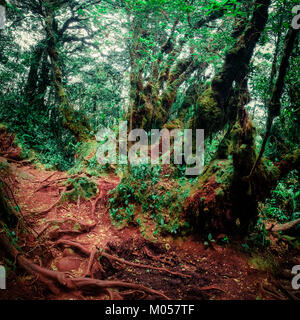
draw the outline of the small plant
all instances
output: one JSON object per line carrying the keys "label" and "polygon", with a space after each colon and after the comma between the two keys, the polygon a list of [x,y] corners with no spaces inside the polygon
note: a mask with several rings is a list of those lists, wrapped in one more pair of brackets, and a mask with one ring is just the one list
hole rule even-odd
{"label": "small plant", "polygon": [[265,225],[262,218],[259,218],[257,222],[257,224],[254,230],[254,232],[249,235],[249,238],[247,242],[247,245],[257,247],[266,248],[270,246],[271,242],[269,238],[268,237],[268,233],[266,229]]}
{"label": "small plant", "polygon": [[[180,219],[184,199],[189,195],[190,185],[189,180],[183,177],[176,180],[170,180],[170,177],[161,177],[161,167],[158,165],[155,166],[142,165],[130,167],[130,172],[125,175],[121,182],[111,193],[111,198],[109,199],[111,219],[119,224],[125,222],[130,223],[134,222],[141,227],[143,223],[141,219],[134,221],[135,208],[140,207],[144,216],[154,221],[156,225],[155,234],[159,232],[164,232],[174,234],[178,234],[180,230],[186,229],[190,226]],[[167,188],[165,184],[169,185]]]}
{"label": "small plant", "polygon": [[66,181],[67,189],[65,193],[64,193],[62,197],[62,201],[65,201],[70,200],[75,201],[81,198],[85,199],[89,199],[97,194],[98,191],[97,184],[89,179],[85,177],[79,177],[74,178],[71,178]]}
{"label": "small plant", "polygon": [[271,218],[276,220],[281,223],[287,222],[296,218],[298,210],[300,212],[300,200],[299,183],[295,173],[291,172],[286,178],[279,182],[277,186],[271,193],[271,197],[267,200],[265,205],[262,211],[262,215],[266,218]]}

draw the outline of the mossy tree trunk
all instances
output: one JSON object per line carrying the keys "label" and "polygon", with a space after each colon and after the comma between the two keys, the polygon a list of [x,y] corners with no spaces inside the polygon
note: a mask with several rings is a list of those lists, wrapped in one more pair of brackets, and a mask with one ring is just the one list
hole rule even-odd
{"label": "mossy tree trunk", "polygon": [[[237,105],[237,120],[227,135],[225,143],[221,144],[222,152],[217,152],[219,159],[214,158],[207,166],[197,185],[186,202],[186,214],[192,220],[194,225],[201,230],[207,229],[219,233],[235,233],[244,234],[256,223],[258,214],[258,202],[264,202],[269,195],[271,190],[276,187],[279,180],[290,172],[300,167],[300,148],[284,156],[281,161],[273,164],[257,155],[255,141],[256,133],[253,125],[244,106],[242,98]],[[299,32],[291,29],[287,34],[285,48],[282,56],[277,79],[270,101],[270,112],[272,119],[280,114],[280,101],[284,85],[284,79],[288,69],[290,57]],[[216,107],[219,102],[214,100]],[[210,93],[215,92],[212,87]]]}
{"label": "mossy tree trunk", "polygon": [[47,58],[48,56],[47,51],[47,47],[45,41],[40,41],[36,46],[32,54],[31,62],[28,76],[26,85],[24,91],[25,95],[27,99],[26,102],[30,105],[36,104],[39,100],[39,104],[41,104],[40,96],[44,95],[45,92],[48,85],[48,81],[49,69]]}
{"label": "mossy tree trunk", "polygon": [[207,135],[211,134],[223,129],[228,122],[235,122],[238,110],[236,98],[234,92],[239,91],[238,99],[244,98],[244,104],[247,104],[247,92],[245,89],[247,86],[247,77],[249,70],[249,66],[255,47],[266,24],[268,19],[268,9],[272,0],[255,0],[252,19],[248,22],[244,20],[241,23],[237,24],[232,36],[237,39],[235,45],[227,52],[223,66],[220,72],[214,78],[210,87],[198,98],[197,105],[197,111],[191,125],[196,128],[201,128],[205,130]]}
{"label": "mossy tree trunk", "polygon": [[[189,54],[185,59],[180,57],[182,53],[187,47],[188,40],[190,35],[186,34],[181,40],[176,39],[176,30],[179,24],[179,19],[174,19],[172,29],[166,40],[159,42],[157,48],[158,51],[156,60],[144,61],[142,52],[148,50],[143,46],[143,41],[147,41],[150,35],[145,29],[150,26],[143,25],[144,21],[148,21],[147,12],[144,17],[141,12],[133,16],[128,8],[127,13],[132,36],[129,48],[130,60],[130,108],[128,118],[130,124],[129,129],[142,128],[146,130],[154,128],[161,128],[168,122],[172,106],[176,100],[178,91],[181,85],[197,70],[205,70],[208,65],[207,62],[201,62],[194,55],[194,49],[192,45],[188,46]],[[199,29],[208,23],[213,21],[223,16],[225,11],[220,10],[211,14],[205,18],[201,18],[195,25],[191,31],[191,33]],[[150,70],[145,70],[145,65],[151,65]]]}
{"label": "mossy tree trunk", "polygon": [[84,116],[74,109],[74,108],[70,103],[62,82],[63,77],[61,69],[59,63],[59,52],[57,46],[57,38],[58,36],[55,31],[55,27],[56,23],[55,18],[55,6],[60,6],[60,1],[53,1],[49,0],[45,2],[45,10],[46,14],[45,21],[45,28],[47,36],[47,48],[51,63],[54,85],[57,97],[59,104],[59,110],[63,116],[63,123],[64,127],[68,129],[75,136],[78,141],[85,141],[89,139],[91,129],[90,128],[87,120]]}

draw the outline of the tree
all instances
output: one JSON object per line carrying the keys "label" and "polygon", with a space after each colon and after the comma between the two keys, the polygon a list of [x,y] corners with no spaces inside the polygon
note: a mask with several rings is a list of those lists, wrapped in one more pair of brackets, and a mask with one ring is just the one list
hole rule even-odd
{"label": "tree", "polygon": [[[216,129],[220,128],[216,124],[222,124],[224,117],[226,122],[231,120],[225,115],[230,114],[236,115],[237,120],[229,131],[229,137],[221,145],[223,150],[217,154],[224,159],[214,159],[207,167],[197,189],[188,200],[186,211],[201,228],[209,226],[216,230],[225,232],[238,230],[239,234],[247,232],[249,226],[257,221],[257,213],[258,201],[264,201],[280,179],[291,171],[298,168],[300,151],[298,147],[294,152],[285,155],[282,161],[270,166],[265,160],[261,161],[266,142],[271,129],[273,119],[280,114],[280,101],[283,91],[285,76],[287,72],[289,60],[299,32],[291,28],[287,33],[285,45],[276,82],[270,99],[266,135],[261,147],[260,153],[257,157],[255,143],[255,129],[244,106],[248,101],[240,93],[247,75],[247,69],[256,43],[267,22],[267,11],[271,1],[256,1],[255,9],[251,20],[244,32],[237,41],[233,49],[228,52],[221,72],[214,79],[211,87],[204,98],[200,97],[200,106],[205,110],[199,115],[202,122],[203,113],[205,118],[207,114],[206,110],[210,107],[216,108],[219,119],[214,118],[211,123]],[[233,89],[232,85],[233,81],[240,85],[239,92],[239,100],[233,99],[234,104],[228,99]],[[228,112],[225,108],[236,108],[232,112]]]}
{"label": "tree", "polygon": [[[217,232],[246,232],[257,220],[259,202],[264,202],[279,180],[299,166],[299,147],[298,128],[299,120],[297,70],[299,45],[298,31],[291,28],[291,9],[294,2],[271,0],[237,1],[163,0],[77,1],[73,0],[21,1],[13,0],[11,4],[9,20],[12,24],[7,42],[3,44],[0,58],[8,61],[2,70],[18,70],[16,79],[5,75],[2,81],[6,96],[0,99],[12,109],[16,108],[16,102],[21,100],[22,114],[26,120],[28,111],[51,109],[51,116],[58,111],[58,115],[51,127],[55,135],[53,142],[74,139],[89,144],[93,132],[101,125],[114,127],[120,119],[129,121],[129,129],[176,128],[205,129],[207,153],[205,170],[193,188],[185,204],[185,213],[201,231],[211,229]],[[20,33],[19,25],[26,25],[30,31],[37,30],[38,38],[26,52],[10,45],[18,43],[14,37]],[[61,121],[66,130],[54,129]],[[50,122],[44,113],[44,124],[49,127]],[[24,120],[19,117],[15,122],[19,124]],[[38,134],[42,132],[36,125]],[[25,66],[19,61],[26,61]]]}

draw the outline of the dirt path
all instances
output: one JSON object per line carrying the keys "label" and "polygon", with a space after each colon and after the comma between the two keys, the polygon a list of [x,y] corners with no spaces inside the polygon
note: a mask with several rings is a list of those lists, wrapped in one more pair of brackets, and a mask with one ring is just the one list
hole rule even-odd
{"label": "dirt path", "polygon": [[[122,281],[143,286],[154,290],[172,299],[265,299],[288,298],[286,294],[273,289],[274,278],[267,272],[259,270],[249,263],[249,256],[233,247],[216,245],[212,248],[208,248],[192,237],[183,239],[159,238],[155,241],[146,240],[137,228],[127,227],[120,230],[112,225],[108,211],[108,194],[119,182],[119,178],[112,175],[97,179],[99,194],[90,201],[81,200],[73,202],[58,203],[64,187],[59,183],[67,177],[66,173],[39,170],[30,164],[26,165],[13,162],[11,167],[14,180],[11,185],[22,214],[40,240],[38,241],[30,234],[20,234],[18,240],[22,244],[22,251],[26,253],[26,257],[41,267],[68,274],[71,279],[81,278],[111,281]],[[14,266],[14,262],[8,259],[0,248],[0,263],[9,266],[8,279],[8,289],[0,292],[0,299],[109,299],[153,299],[159,297],[153,293],[137,289],[114,288],[105,290],[69,290],[60,287],[56,294],[38,281],[36,277]]]}

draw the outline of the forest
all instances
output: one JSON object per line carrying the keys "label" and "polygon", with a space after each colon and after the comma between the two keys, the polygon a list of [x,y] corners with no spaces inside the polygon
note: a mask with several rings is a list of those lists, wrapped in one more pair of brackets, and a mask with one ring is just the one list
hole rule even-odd
{"label": "forest", "polygon": [[300,53],[300,4],[296,0],[0,0],[0,300],[300,300],[300,295]]}

